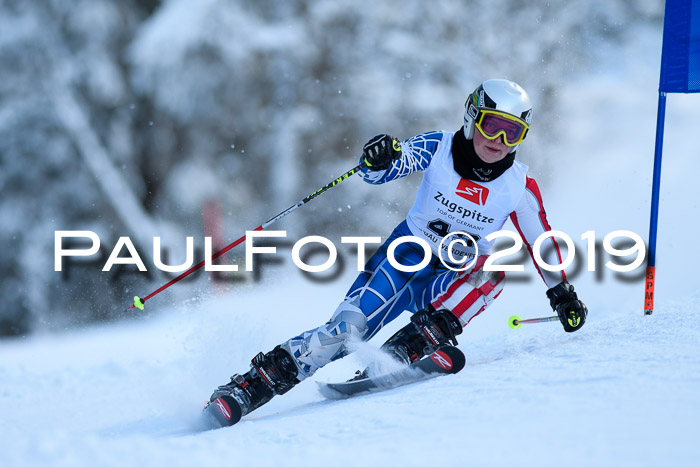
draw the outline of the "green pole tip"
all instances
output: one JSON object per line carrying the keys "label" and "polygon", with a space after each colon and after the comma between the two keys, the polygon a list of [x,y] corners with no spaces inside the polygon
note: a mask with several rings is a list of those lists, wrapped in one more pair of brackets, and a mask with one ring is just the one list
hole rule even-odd
{"label": "green pole tip", "polygon": [[134,299],[134,305],[135,307],[141,309],[139,310],[144,310],[144,305],[140,298],[137,296],[135,296]]}
{"label": "green pole tip", "polygon": [[509,327],[512,329],[520,328],[523,325],[518,322],[522,320],[519,316],[515,315],[514,315],[509,318],[508,323]]}

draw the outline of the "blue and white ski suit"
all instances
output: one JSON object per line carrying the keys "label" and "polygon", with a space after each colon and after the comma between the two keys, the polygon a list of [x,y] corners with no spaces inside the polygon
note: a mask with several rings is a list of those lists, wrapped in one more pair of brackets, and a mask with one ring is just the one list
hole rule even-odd
{"label": "blue and white ski suit", "polygon": [[[458,317],[464,326],[490,304],[502,290],[505,276],[503,272],[487,272],[482,269],[494,242],[485,237],[502,229],[509,217],[532,253],[531,246],[539,235],[550,230],[537,184],[527,175],[527,166],[517,161],[499,177],[487,182],[476,182],[462,178],[455,170],[452,157],[453,132],[433,131],[415,136],[402,142],[402,156],[384,171],[364,171],[360,174],[367,183],[380,184],[401,178],[417,171],[424,173],[414,204],[404,221],[398,225],[386,241],[369,260],[328,322],[289,340],[281,345],[294,357],[299,369],[299,379],[304,379],[326,364],[347,354],[347,339],[369,339],[405,310],[415,312],[431,304],[437,309],[448,308]],[[426,241],[431,246],[432,256],[427,266],[417,272],[403,272],[393,267],[387,259],[387,251],[392,241],[406,236],[414,236]],[[395,247],[394,256],[401,265],[412,266],[421,263],[425,255],[423,248],[414,242],[405,242]],[[550,272],[537,268],[549,289],[566,279],[563,272]],[[551,246],[543,258],[549,265],[562,263],[555,239],[550,238]],[[460,237],[461,233],[470,234],[461,242],[440,242],[448,235]],[[472,264],[466,271],[450,270],[446,265]]]}

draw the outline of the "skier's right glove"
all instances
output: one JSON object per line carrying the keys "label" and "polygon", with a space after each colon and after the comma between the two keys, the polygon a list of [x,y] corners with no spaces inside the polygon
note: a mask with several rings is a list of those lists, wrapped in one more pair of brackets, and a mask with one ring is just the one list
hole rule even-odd
{"label": "skier's right glove", "polygon": [[367,142],[363,149],[363,158],[369,169],[373,171],[387,170],[393,161],[398,159],[401,155],[400,141],[392,136],[386,134],[382,134],[374,137]]}
{"label": "skier's right glove", "polygon": [[566,332],[574,332],[581,328],[585,322],[587,315],[587,307],[578,298],[573,286],[566,281],[564,281],[547,291],[547,296],[550,300],[550,304],[552,308],[557,314]]}

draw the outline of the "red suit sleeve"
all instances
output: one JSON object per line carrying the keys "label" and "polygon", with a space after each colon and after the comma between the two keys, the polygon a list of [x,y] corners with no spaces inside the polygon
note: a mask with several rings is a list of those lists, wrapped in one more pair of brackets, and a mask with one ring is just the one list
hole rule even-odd
{"label": "red suit sleeve", "polygon": [[[548,288],[552,288],[561,282],[566,280],[566,276],[563,270],[557,272],[547,271],[539,267],[533,256],[532,246],[538,237],[543,233],[551,230],[546,215],[538,185],[533,178],[526,177],[526,185],[524,194],[515,211],[510,214],[511,220],[525,243],[538,271]],[[561,255],[559,247],[554,237],[550,237],[541,245],[540,252],[542,259],[547,263],[551,265],[561,264]]]}

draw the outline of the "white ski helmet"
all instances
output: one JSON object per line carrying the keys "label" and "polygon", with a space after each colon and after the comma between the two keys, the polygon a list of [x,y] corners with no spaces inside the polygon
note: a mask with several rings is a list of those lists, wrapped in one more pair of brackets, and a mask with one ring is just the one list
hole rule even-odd
{"label": "white ski helmet", "polygon": [[[515,82],[505,79],[492,79],[482,82],[467,99],[465,103],[464,124],[464,134],[467,139],[474,139],[475,124],[481,109],[491,109],[506,113],[523,121],[529,127],[532,117],[532,106],[530,98],[524,89]],[[509,153],[514,152],[519,144],[511,147]]]}

